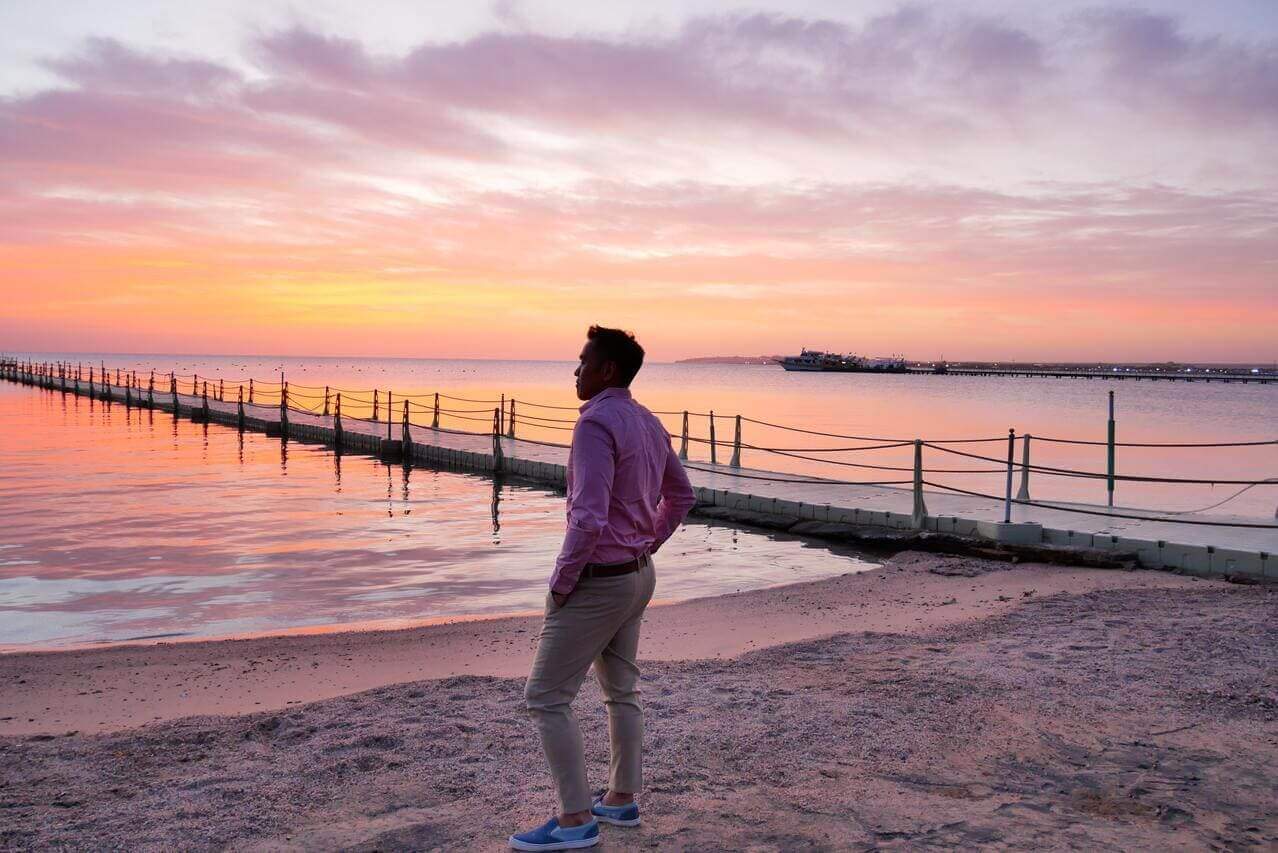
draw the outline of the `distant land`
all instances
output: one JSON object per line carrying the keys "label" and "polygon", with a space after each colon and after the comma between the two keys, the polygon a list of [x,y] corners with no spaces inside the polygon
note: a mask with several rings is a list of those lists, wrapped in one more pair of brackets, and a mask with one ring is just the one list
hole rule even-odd
{"label": "distant land", "polygon": [[675,363],[684,364],[764,364],[777,363],[781,360],[781,356],[704,356],[677,360]]}

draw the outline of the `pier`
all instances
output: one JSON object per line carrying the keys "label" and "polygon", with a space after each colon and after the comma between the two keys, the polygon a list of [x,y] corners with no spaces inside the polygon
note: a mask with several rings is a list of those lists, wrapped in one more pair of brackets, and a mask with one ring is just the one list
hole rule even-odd
{"label": "pier", "polygon": [[[1120,476],[1113,468],[1113,430],[1108,441],[1110,464],[1106,472],[1073,471],[1031,464],[1028,436],[940,441],[878,439],[822,433],[743,419],[775,428],[862,442],[859,446],[828,449],[851,452],[893,448],[913,449],[913,465],[900,467],[835,463],[884,471],[879,480],[849,480],[793,474],[741,466],[742,449],[774,452],[807,460],[810,456],[746,444],[741,439],[742,416],[735,416],[733,438],[718,439],[712,412],[708,437],[691,436],[685,411],[681,435],[673,436],[696,492],[700,515],[819,539],[939,550],[974,546],[1007,558],[1089,562],[1095,565],[1130,565],[1256,581],[1278,581],[1278,522],[1202,512],[1163,515],[1111,505],[1033,501],[1029,493],[1029,475],[1086,477],[1105,482],[1112,500],[1115,482],[1135,480],[1172,484],[1209,482],[1278,492],[1278,480],[1205,480]],[[343,414],[343,392],[274,382],[134,373],[74,365],[9,361],[0,362],[0,378],[53,392],[153,410],[296,441],[323,443],[342,453],[365,453],[394,461],[516,477],[558,488],[565,484],[568,445],[519,435],[529,424],[570,432],[575,410],[513,400],[474,400],[442,394],[403,396],[375,391],[346,395],[347,412]],[[940,483],[931,477],[953,469],[923,463],[927,459],[958,459],[994,467],[971,472],[1006,471],[1006,492],[992,495]],[[441,414],[480,426],[464,430],[440,426]],[[690,443],[708,448],[710,462],[688,460]],[[1263,449],[1278,446],[1277,439],[1234,443]],[[369,417],[352,416],[352,402]],[[1069,444],[1107,444],[1059,439]]]}
{"label": "pier", "polygon": [[1079,369],[1016,367],[962,367],[948,366],[944,369],[911,367],[901,372],[917,375],[1036,377],[1085,379],[1151,381],[1214,382],[1252,384],[1263,384],[1278,383],[1278,373],[1268,371],[1255,373],[1231,371],[1160,372],[1117,369]]}

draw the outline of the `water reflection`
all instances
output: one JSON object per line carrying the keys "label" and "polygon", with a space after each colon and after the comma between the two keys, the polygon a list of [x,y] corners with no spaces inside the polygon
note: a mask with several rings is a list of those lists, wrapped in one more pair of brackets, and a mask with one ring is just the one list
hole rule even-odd
{"label": "water reflection", "polygon": [[[6,489],[0,493],[0,647],[61,645],[186,632],[199,636],[331,624],[529,610],[538,607],[563,534],[563,495],[511,480],[396,464],[189,419],[113,418],[104,403],[32,389],[0,384],[0,469],[6,473]],[[837,553],[781,537],[690,523],[662,550],[660,597],[680,598],[836,574],[872,565],[849,553]]]}

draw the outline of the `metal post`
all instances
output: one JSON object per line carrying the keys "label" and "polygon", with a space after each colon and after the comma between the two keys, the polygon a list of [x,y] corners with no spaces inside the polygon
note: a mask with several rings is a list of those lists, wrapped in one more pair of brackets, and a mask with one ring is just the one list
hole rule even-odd
{"label": "metal post", "polygon": [[928,511],[923,497],[923,468],[922,464],[923,448],[923,441],[917,438],[914,442],[913,498],[913,505],[912,522],[914,529],[925,529]]}
{"label": "metal post", "polygon": [[192,389],[192,396],[195,396],[199,394],[199,385],[198,374],[193,374]]}
{"label": "metal post", "polygon": [[237,421],[238,427],[242,432],[245,427],[244,392],[243,385],[238,386],[237,401]]}
{"label": "metal post", "polygon": [[717,447],[715,427],[715,416],[712,409],[709,413],[709,425],[710,459],[711,464],[717,464]]}
{"label": "metal post", "polygon": [[206,380],[202,386],[202,418],[203,422],[208,423],[210,419],[210,415],[208,395],[208,384]]}
{"label": "metal post", "polygon": [[334,444],[336,452],[340,454],[342,450],[343,438],[343,433],[341,417],[341,393],[337,392],[335,400],[335,412],[333,424],[334,438]]}
{"label": "metal post", "polygon": [[378,390],[374,389],[373,393],[374,395],[373,400],[372,421],[379,421],[379,401]]}
{"label": "metal post", "polygon": [[516,400],[512,397],[510,401],[509,414],[507,425],[506,434],[508,438],[515,438],[516,424]]}
{"label": "metal post", "polygon": [[93,366],[90,366],[89,371],[88,385],[89,387],[89,396],[91,400],[95,395],[94,370]]}
{"label": "metal post", "polygon": [[434,429],[439,429],[439,417],[440,409],[439,402],[440,396],[438,392],[435,392],[434,397],[434,407],[431,428]]}
{"label": "metal post", "polygon": [[133,404],[132,395],[132,390],[130,385],[126,385],[125,390],[125,398],[126,408],[131,409]]}
{"label": "metal post", "polygon": [[1030,501],[1029,483],[1030,467],[1030,450],[1031,434],[1027,433],[1023,436],[1022,449],[1021,480],[1017,496],[1017,501]]}
{"label": "metal post", "polygon": [[324,403],[323,416],[327,418],[330,414],[330,391],[329,386],[325,386]]}
{"label": "metal post", "polygon": [[393,404],[393,393],[388,388],[386,410],[387,408],[387,441],[392,440]]}
{"label": "metal post", "polygon": [[1015,433],[1014,429],[1009,429],[1007,460],[1005,511],[1004,523],[1010,523],[1011,519],[1013,476]]}
{"label": "metal post", "polygon": [[733,452],[730,462],[730,467],[740,467],[742,419],[739,413],[735,418],[735,428]]}
{"label": "metal post", "polygon": [[249,391],[247,400],[248,404],[252,405],[254,401],[254,381],[252,377],[250,377],[249,382]]}
{"label": "metal post", "polygon": [[148,408],[154,411],[154,397],[155,375],[154,369],[152,369],[149,381],[148,390]]}
{"label": "metal post", "polygon": [[505,433],[505,396],[503,392],[500,396],[499,422],[498,424],[500,433]]}
{"label": "metal post", "polygon": [[492,470],[495,472],[501,472],[503,465],[500,428],[502,420],[502,408],[497,408],[493,411],[492,434],[493,449],[492,456]]}
{"label": "metal post", "polygon": [[170,382],[171,392],[173,399],[173,412],[176,418],[179,414],[179,400],[175,372],[170,372]]}
{"label": "metal post", "polygon": [[224,395],[224,380],[219,377],[218,384],[218,402],[225,402]]}
{"label": "metal post", "polygon": [[1108,402],[1109,416],[1107,426],[1107,486],[1108,506],[1113,507],[1115,486],[1115,438],[1114,393],[1111,389],[1108,394]]}
{"label": "metal post", "polygon": [[688,458],[689,428],[689,413],[685,410],[682,414],[682,418],[681,441],[679,455],[679,460],[686,461]]}

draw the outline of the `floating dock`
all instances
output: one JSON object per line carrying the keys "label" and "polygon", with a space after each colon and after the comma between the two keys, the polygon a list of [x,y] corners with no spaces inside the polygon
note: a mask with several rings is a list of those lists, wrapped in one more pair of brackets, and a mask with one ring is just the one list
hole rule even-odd
{"label": "floating dock", "polygon": [[[1198,514],[1178,519],[1131,518],[1143,511],[1083,504],[1045,506],[923,489],[922,469],[916,469],[913,488],[864,485],[700,461],[688,466],[701,514],[813,538],[852,542],[902,540],[906,545],[960,537],[1014,555],[1019,551],[1029,560],[1051,555],[1094,562],[1133,563],[1143,567],[1254,581],[1278,581],[1278,525],[1253,518]],[[315,414],[279,405],[211,399],[207,393],[185,394],[169,389],[88,382],[68,376],[66,372],[5,361],[0,367],[2,378],[59,393],[88,396],[115,404],[160,410],[184,417],[298,441],[321,443],[346,453],[363,453],[405,462],[492,474],[508,474],[561,489],[566,481],[567,446],[510,436],[499,425],[495,409],[492,433],[475,433],[410,423],[406,403],[403,417],[378,420],[341,417],[340,398],[332,414]]]}

